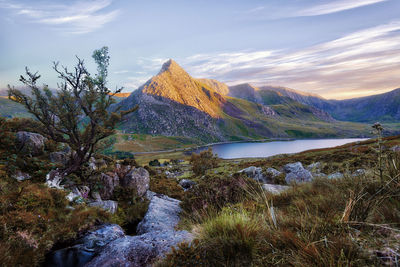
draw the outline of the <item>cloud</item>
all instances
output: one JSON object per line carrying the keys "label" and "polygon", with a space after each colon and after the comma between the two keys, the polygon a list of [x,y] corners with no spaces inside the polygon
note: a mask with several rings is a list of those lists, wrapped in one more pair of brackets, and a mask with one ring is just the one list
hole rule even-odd
{"label": "cloud", "polygon": [[245,82],[249,82],[259,86],[268,84],[288,86],[301,90],[320,94],[326,97],[342,98],[366,94],[373,91],[393,89],[400,86],[400,82],[397,77],[400,77],[400,45],[400,20],[359,31],[334,40],[295,51],[282,50],[246,51],[194,55],[180,60],[181,64],[195,77],[214,78],[226,82],[230,85]]}
{"label": "cloud", "polygon": [[387,1],[388,0],[350,0],[352,1],[346,0],[338,0],[340,1],[335,1],[325,4],[323,4],[315,6],[301,10],[296,13],[297,16],[315,16],[329,14],[339,12],[356,8],[360,7],[374,4]]}
{"label": "cloud", "polygon": [[27,18],[31,22],[47,25],[53,27],[66,33],[77,34],[83,34],[95,31],[116,18],[119,13],[119,10],[104,11],[112,5],[112,0],[77,1],[67,4],[48,4],[40,3],[30,6],[26,4],[11,3],[11,2],[4,0],[0,2],[0,8],[3,8],[13,10],[15,16],[22,16]]}

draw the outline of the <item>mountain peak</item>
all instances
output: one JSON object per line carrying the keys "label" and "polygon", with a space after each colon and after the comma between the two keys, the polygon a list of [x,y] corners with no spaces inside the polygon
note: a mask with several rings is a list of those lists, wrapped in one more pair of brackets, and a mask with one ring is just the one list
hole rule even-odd
{"label": "mountain peak", "polygon": [[167,71],[172,72],[185,72],[181,66],[172,59],[170,59],[164,63],[161,68],[160,73]]}

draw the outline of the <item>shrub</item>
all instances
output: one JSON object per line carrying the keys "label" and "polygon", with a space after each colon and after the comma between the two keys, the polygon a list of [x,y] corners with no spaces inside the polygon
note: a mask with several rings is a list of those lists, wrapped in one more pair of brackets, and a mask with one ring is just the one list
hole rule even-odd
{"label": "shrub", "polygon": [[212,153],[212,149],[210,147],[208,150],[200,152],[201,153],[197,154],[194,153],[191,155],[190,162],[192,164],[192,168],[193,172],[197,175],[204,175],[207,170],[218,167],[219,159],[217,156]]}

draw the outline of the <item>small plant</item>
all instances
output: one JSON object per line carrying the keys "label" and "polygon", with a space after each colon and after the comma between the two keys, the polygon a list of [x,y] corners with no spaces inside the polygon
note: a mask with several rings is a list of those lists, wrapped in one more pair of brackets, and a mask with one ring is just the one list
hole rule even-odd
{"label": "small plant", "polygon": [[219,158],[215,155],[213,153],[211,147],[208,150],[200,152],[201,153],[197,154],[194,153],[191,155],[190,162],[192,164],[192,168],[193,172],[197,175],[201,175],[205,174],[207,170],[218,167],[219,162]]}

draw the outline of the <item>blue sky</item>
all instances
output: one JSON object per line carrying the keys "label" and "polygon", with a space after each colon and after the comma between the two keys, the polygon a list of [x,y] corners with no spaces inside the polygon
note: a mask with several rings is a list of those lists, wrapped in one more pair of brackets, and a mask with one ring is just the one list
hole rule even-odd
{"label": "blue sky", "polygon": [[90,69],[95,69],[90,58],[92,51],[105,45],[110,47],[111,62],[109,82],[111,86],[124,86],[126,91],[132,91],[157,73],[164,61],[173,58],[194,77],[218,79],[231,85],[246,82],[258,85],[278,85],[318,94],[324,97],[340,99],[380,93],[400,87],[400,0],[241,0],[201,0],[156,0],[136,1],[120,0],[66,1],[0,0],[0,89],[9,84],[19,86],[18,78],[24,71],[25,66],[42,74],[42,82],[54,87],[57,81],[55,73],[51,68],[52,61],[58,61],[67,66],[74,66],[76,54],[85,59]]}

